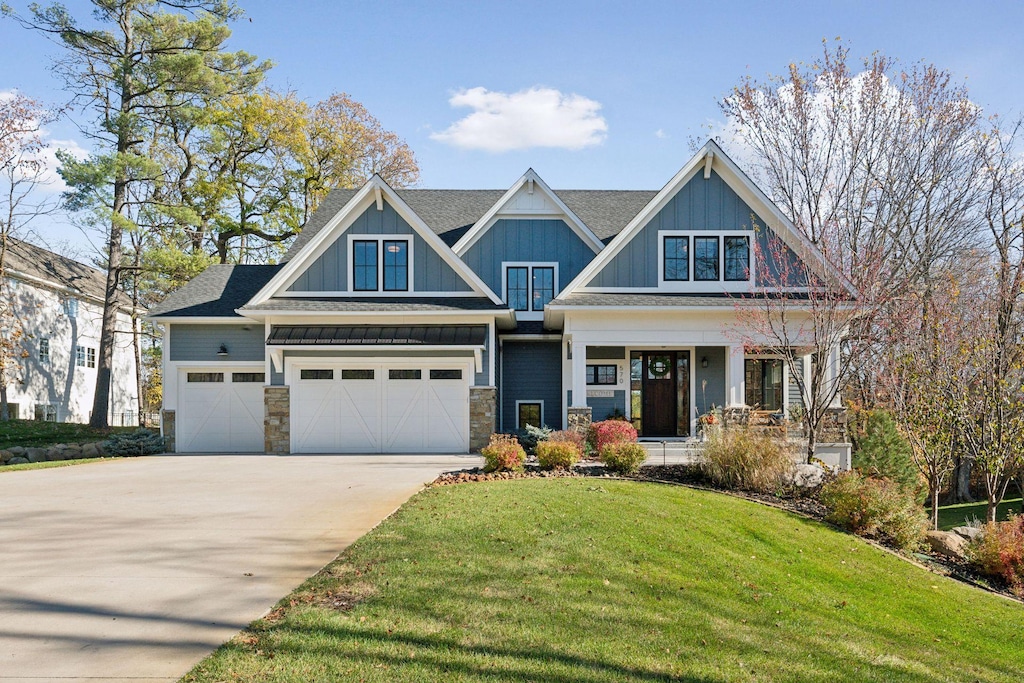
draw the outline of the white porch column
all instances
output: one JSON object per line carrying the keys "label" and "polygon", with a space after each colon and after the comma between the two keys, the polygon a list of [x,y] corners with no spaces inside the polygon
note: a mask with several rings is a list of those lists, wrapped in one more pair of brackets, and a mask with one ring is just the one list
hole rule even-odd
{"label": "white porch column", "polygon": [[586,382],[586,344],[573,341],[571,343],[572,357],[571,361],[572,367],[572,398],[571,407],[587,407]]}
{"label": "white porch column", "polygon": [[726,348],[726,371],[727,403],[728,407],[737,406],[745,405],[744,349],[743,345],[731,345]]}
{"label": "white porch column", "polygon": [[829,350],[827,375],[828,389],[830,391],[837,390],[831,401],[830,407],[835,408],[842,408],[842,399],[840,393],[837,389],[836,385],[839,381],[839,373],[841,361],[840,355],[841,351],[837,345]]}

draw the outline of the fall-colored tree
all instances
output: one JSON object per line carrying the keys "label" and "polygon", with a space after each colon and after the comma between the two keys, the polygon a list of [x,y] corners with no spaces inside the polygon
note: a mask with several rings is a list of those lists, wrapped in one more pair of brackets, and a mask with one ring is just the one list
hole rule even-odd
{"label": "fall-colored tree", "polygon": [[97,367],[97,382],[90,422],[95,427],[107,427],[118,290],[126,264],[122,262],[124,231],[134,229],[137,213],[150,197],[164,170],[147,152],[147,143],[176,108],[163,94],[171,92],[208,99],[250,89],[270,66],[243,52],[225,52],[224,47],[230,33],[228,23],[241,15],[236,6],[224,0],[93,0],[92,20],[88,25],[73,17],[63,5],[31,6],[29,16],[21,16],[5,5],[3,11],[27,28],[43,32],[64,50],[54,67],[72,97],[72,105],[95,115],[92,124],[81,127],[91,139],[96,152],[83,162],[64,155],[61,173],[69,187],[68,204],[70,209],[89,210],[108,226],[104,259],[108,271]]}

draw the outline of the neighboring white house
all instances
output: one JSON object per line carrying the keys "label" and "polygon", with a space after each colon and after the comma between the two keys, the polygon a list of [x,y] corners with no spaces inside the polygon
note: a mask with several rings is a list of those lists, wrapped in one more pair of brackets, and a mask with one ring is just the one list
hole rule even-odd
{"label": "neighboring white house", "polygon": [[[7,374],[7,393],[11,418],[84,423],[89,421],[94,397],[106,275],[103,272],[21,240],[9,238],[5,259],[5,272],[24,336],[21,346],[26,355]],[[138,425],[138,386],[131,328],[131,301],[125,296],[117,318],[109,418],[112,425]],[[9,334],[10,330],[0,330],[0,334]]]}

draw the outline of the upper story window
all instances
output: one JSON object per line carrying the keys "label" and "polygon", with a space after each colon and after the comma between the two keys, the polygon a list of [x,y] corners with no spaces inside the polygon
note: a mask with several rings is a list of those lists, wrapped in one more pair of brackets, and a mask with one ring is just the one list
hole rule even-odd
{"label": "upper story window", "polygon": [[554,298],[557,288],[557,263],[504,263],[504,299],[512,310],[516,310],[518,319],[542,319],[545,305]]}
{"label": "upper story window", "polygon": [[365,239],[360,237],[351,241],[352,291],[359,292],[404,292],[410,290],[410,240],[379,237]]}
{"label": "upper story window", "polygon": [[38,361],[48,363],[50,360],[50,347],[49,338],[44,338],[39,339],[38,357]]}
{"label": "upper story window", "polygon": [[718,292],[731,289],[736,290],[737,286],[724,283],[749,283],[751,279],[752,254],[750,233],[737,231],[717,234],[704,231],[660,231],[660,266],[659,281],[662,287],[677,291]]}
{"label": "upper story window", "polygon": [[72,319],[77,318],[78,312],[78,299],[69,296],[63,300],[63,308],[65,315]]}

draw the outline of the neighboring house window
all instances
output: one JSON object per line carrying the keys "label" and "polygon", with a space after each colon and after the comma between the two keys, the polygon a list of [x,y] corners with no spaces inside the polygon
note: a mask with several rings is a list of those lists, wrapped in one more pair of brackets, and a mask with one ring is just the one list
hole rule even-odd
{"label": "neighboring house window", "polygon": [[745,404],[764,410],[783,410],[783,361],[779,359],[745,359],[744,364],[745,378]]}
{"label": "neighboring house window", "polygon": [[38,359],[40,362],[47,363],[50,361],[50,347],[48,338],[42,338],[39,340]]}
{"label": "neighboring house window", "polygon": [[86,351],[85,347],[81,346],[76,346],[75,349],[76,366],[81,367],[85,367],[86,363]]}
{"label": "neighboring house window", "polygon": [[410,245],[408,240],[382,239],[357,239],[352,241],[352,291],[364,292],[385,291],[392,292],[410,291]]}
{"label": "neighboring house window", "polygon": [[719,238],[715,237],[694,237],[694,281],[714,281],[719,280]]}
{"label": "neighboring house window", "polygon": [[664,237],[664,261],[663,265],[664,281],[685,281],[689,279],[689,237]]}
{"label": "neighboring house window", "polygon": [[36,421],[57,422],[57,413],[56,406],[48,404],[36,404],[34,408],[34,417]]}
{"label": "neighboring house window", "polygon": [[745,281],[749,279],[749,266],[750,248],[749,237],[743,236],[726,236],[724,240],[724,279],[728,281]]}
{"label": "neighboring house window", "polygon": [[517,410],[518,414],[517,429],[522,430],[528,426],[541,427],[543,424],[543,402],[539,401],[517,401]]}
{"label": "neighboring house window", "polygon": [[64,312],[68,317],[73,319],[77,317],[78,313],[78,300],[73,297],[68,297],[63,300],[63,308]]}
{"label": "neighboring house window", "polygon": [[504,263],[505,274],[504,287],[505,300],[511,309],[529,314],[528,319],[542,319],[545,305],[553,299],[557,291],[557,269],[555,264]]}
{"label": "neighboring house window", "polygon": [[358,240],[353,243],[354,250],[353,267],[353,291],[376,291],[378,287],[378,269],[377,241]]}
{"label": "neighboring house window", "polygon": [[8,402],[8,414],[10,419],[20,419],[20,408],[18,403],[12,402]]}
{"label": "neighboring house window", "polygon": [[586,383],[589,385],[613,385],[617,384],[617,366],[613,364],[609,365],[588,365],[586,369]]}
{"label": "neighboring house window", "polygon": [[86,347],[86,359],[88,368],[96,368],[96,348]]}

